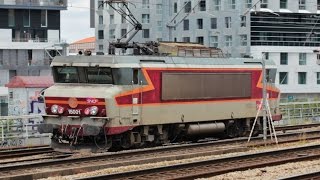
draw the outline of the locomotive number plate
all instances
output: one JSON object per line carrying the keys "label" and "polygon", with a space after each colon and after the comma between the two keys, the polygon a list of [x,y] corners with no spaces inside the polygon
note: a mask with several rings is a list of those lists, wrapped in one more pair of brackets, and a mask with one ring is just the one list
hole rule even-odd
{"label": "locomotive number plate", "polygon": [[68,113],[74,115],[80,115],[81,114],[81,110],[79,109],[68,109]]}

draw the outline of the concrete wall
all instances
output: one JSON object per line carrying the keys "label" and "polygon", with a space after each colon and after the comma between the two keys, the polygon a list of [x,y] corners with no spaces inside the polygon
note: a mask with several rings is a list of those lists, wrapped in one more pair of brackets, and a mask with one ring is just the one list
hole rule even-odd
{"label": "concrete wall", "polygon": [[39,102],[38,99],[40,91],[44,88],[9,88],[9,115],[18,115],[39,114],[43,114],[45,113],[44,104],[43,102]]}

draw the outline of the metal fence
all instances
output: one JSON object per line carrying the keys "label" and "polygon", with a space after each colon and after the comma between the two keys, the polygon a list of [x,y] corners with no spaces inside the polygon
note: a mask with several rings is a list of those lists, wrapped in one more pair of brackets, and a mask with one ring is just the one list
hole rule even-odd
{"label": "metal fence", "polygon": [[48,145],[52,142],[50,140],[51,134],[42,134],[38,133],[37,126],[43,121],[42,116],[38,115],[28,115],[26,116],[0,116],[0,149],[3,148],[18,147],[35,146],[44,145]]}
{"label": "metal fence", "polygon": [[277,122],[278,125],[294,125],[310,123],[319,123],[320,121],[320,101],[319,101],[315,99],[296,99],[294,100],[282,100],[280,104],[280,109],[283,117],[281,121]]}

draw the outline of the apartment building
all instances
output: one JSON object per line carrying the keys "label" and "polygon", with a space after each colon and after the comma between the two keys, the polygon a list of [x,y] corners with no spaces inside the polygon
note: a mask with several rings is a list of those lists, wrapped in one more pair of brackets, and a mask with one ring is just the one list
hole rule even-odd
{"label": "apartment building", "polygon": [[[218,47],[229,57],[237,57],[252,56],[256,58],[263,58],[273,60],[278,66],[278,71],[276,75],[276,84],[280,87],[283,97],[292,99],[302,97],[314,98],[320,96],[320,0],[169,0],[139,0],[128,4],[130,10],[136,18],[142,25],[142,30],[131,40],[141,42],[155,40],[172,41],[195,42],[211,47]],[[121,37],[132,28],[131,24],[100,0],[91,0],[91,8],[95,9],[91,15],[91,27],[95,27],[96,31],[96,51],[107,53],[108,47],[108,42],[113,41]]]}
{"label": "apartment building", "polygon": [[[56,53],[55,49],[57,49],[56,44],[60,43],[60,10],[67,10],[67,0],[0,0],[0,92],[7,92],[8,90],[4,86],[13,76],[33,76],[50,75],[50,68],[49,66],[51,59],[48,53],[52,56]],[[7,101],[7,96],[2,96],[1,102]]]}

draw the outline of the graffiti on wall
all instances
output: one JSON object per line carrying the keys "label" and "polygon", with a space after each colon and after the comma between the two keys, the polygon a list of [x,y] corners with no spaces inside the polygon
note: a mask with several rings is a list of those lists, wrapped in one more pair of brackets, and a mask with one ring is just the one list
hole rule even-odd
{"label": "graffiti on wall", "polygon": [[35,91],[34,95],[30,97],[30,101],[29,104],[30,102],[29,114],[44,114],[45,112],[45,105],[42,99],[40,98],[39,98],[42,91]]}
{"label": "graffiti on wall", "polygon": [[0,148],[16,147],[23,146],[25,145],[25,139],[20,139],[17,138],[13,139],[4,139],[2,142],[0,139]]}

